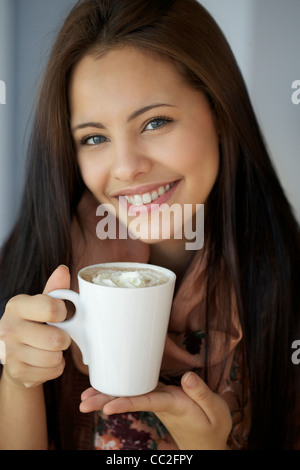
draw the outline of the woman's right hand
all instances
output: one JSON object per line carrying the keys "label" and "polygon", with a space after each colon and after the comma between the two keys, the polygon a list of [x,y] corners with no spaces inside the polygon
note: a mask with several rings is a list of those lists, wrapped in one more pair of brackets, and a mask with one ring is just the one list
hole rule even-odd
{"label": "woman's right hand", "polygon": [[62,352],[70,346],[71,339],[67,333],[54,326],[44,324],[48,322],[53,323],[65,321],[67,313],[66,305],[62,300],[50,298],[47,294],[54,289],[70,289],[70,276],[68,268],[64,266],[59,266],[50,277],[45,287],[43,294],[34,296],[24,295],[19,295],[13,298],[7,303],[5,311],[0,323],[0,339],[5,342],[6,358],[2,379],[8,380],[14,385],[27,388],[36,386],[61,375],[64,369],[65,363]]}

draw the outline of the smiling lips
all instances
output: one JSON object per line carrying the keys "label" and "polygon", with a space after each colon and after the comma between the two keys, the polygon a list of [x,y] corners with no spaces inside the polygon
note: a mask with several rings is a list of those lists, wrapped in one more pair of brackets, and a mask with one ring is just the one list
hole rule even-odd
{"label": "smiling lips", "polygon": [[127,195],[125,195],[125,198],[129,204],[134,205],[145,205],[155,201],[157,199],[166,193],[174,186],[175,182],[168,184],[161,186],[150,192],[147,192],[143,194]]}

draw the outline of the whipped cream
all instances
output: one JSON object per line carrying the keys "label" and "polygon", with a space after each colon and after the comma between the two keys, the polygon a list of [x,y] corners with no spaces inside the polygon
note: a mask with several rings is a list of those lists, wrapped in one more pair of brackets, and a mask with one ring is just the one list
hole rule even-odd
{"label": "whipped cream", "polygon": [[105,269],[92,279],[92,282],[99,285],[115,287],[135,288],[148,287],[158,285],[166,282],[170,279],[162,273],[150,269],[130,270],[126,271],[122,270],[109,269]]}

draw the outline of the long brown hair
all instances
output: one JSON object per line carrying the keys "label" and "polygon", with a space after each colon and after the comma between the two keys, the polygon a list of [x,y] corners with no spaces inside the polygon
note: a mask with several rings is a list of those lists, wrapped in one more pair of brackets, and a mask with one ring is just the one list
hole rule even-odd
{"label": "long brown hair", "polygon": [[206,223],[207,275],[207,325],[217,305],[221,306],[220,319],[223,328],[229,330],[231,319],[230,301],[233,288],[243,331],[244,359],[245,370],[250,381],[252,420],[249,448],[285,448],[293,446],[296,398],[296,367],[290,361],[290,347],[299,329],[299,289],[296,283],[300,262],[299,228],[270,161],[241,74],[228,44],[216,23],[203,7],[195,0],[81,0],[73,8],[59,34],[48,63],[36,103],[36,112],[29,149],[28,171],[20,216],[12,233],[3,249],[0,269],[2,302],[19,293],[39,294],[50,273],[61,263],[70,265],[72,261],[70,225],[84,188],[76,160],[76,154],[69,126],[68,83],[74,66],[87,53],[104,53],[119,45],[127,44],[161,54],[174,62],[189,84],[205,93],[215,114],[220,138],[220,173],[209,199]]}

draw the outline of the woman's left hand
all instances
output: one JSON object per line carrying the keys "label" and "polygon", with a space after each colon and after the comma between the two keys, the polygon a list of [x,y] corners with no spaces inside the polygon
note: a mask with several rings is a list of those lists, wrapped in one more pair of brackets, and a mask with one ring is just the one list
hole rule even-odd
{"label": "woman's left hand", "polygon": [[181,387],[173,386],[166,386],[161,384],[152,392],[140,396],[115,398],[102,394],[91,388],[85,391],[81,396],[82,402],[80,406],[81,412],[89,412],[101,409],[107,415],[130,412],[145,411],[153,412],[166,427],[181,450],[223,450],[227,449],[227,440],[232,427],[232,421],[230,411],[225,401],[218,395],[211,390],[199,376],[192,372],[188,372],[182,377]]}

